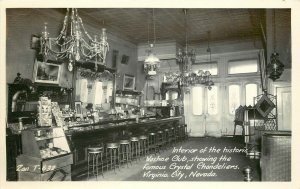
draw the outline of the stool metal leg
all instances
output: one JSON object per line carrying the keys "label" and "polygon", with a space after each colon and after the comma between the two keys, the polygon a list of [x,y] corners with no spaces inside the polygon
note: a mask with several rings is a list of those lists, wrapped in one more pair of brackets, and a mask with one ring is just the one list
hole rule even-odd
{"label": "stool metal leg", "polygon": [[89,180],[89,175],[90,163],[89,158],[90,158],[88,153],[88,161],[87,159],[88,163],[88,178]]}

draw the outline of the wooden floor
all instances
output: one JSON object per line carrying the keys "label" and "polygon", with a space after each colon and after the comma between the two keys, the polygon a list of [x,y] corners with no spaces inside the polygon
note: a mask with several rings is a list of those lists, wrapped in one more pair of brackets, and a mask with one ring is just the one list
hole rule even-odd
{"label": "wooden floor", "polygon": [[[205,137],[203,138],[191,138],[187,141],[181,142],[166,150],[161,151],[158,155],[151,154],[136,161],[134,161],[128,166],[124,164],[114,172],[113,170],[104,171],[104,176],[92,177],[88,179],[86,174],[82,175],[72,180],[89,181],[238,181],[243,182],[244,178],[243,169],[249,165],[253,170],[253,181],[260,181],[259,161],[246,157],[244,151],[244,144],[242,139],[238,137],[222,138]],[[149,161],[151,156],[153,161]]]}

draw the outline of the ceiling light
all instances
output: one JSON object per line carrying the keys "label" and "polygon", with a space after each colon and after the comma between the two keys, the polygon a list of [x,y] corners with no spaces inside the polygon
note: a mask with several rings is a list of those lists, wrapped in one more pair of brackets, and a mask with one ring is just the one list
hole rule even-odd
{"label": "ceiling light", "polygon": [[[153,43],[149,44],[149,34],[148,37],[148,42],[149,46],[148,55],[145,60],[144,63],[144,71],[146,72],[147,76],[152,76],[156,75],[158,70],[160,61],[158,57],[156,57],[154,51],[154,47],[156,39],[155,22],[154,9],[152,9],[152,13],[153,27]],[[148,35],[149,33],[149,28],[148,30]]]}
{"label": "ceiling light", "polygon": [[92,38],[86,30],[83,24],[81,17],[79,17],[78,12],[76,8],[72,8],[70,13],[69,8],[68,8],[65,16],[62,28],[58,36],[54,38],[50,38],[47,29],[47,24],[45,23],[44,30],[40,38],[40,42],[41,46],[40,52],[45,62],[49,59],[68,61],[68,68],[71,72],[73,69],[73,65],[77,62],[83,63],[87,62],[91,62],[95,63],[95,68],[97,71],[98,64],[106,65],[106,56],[109,49],[109,45],[107,40],[106,29],[103,27],[100,38],[96,35]]}

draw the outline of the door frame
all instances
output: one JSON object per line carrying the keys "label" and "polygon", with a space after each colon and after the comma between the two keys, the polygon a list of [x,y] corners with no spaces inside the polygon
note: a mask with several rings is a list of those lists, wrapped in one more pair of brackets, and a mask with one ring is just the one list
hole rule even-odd
{"label": "door frame", "polygon": [[[292,94],[292,88],[291,83],[287,82],[278,82],[271,84],[273,85],[272,89],[274,94],[276,95],[277,99],[277,125],[278,123],[277,127],[279,131],[279,128],[285,128],[280,126],[282,125],[278,125],[282,123],[279,121],[280,117],[279,112],[281,112],[280,108],[283,108],[280,106],[280,102],[278,100],[279,95],[278,90],[281,89],[290,89],[291,96]],[[292,125],[290,126],[290,130],[292,130]],[[290,121],[291,123],[292,124],[292,116]],[[292,104],[292,98],[291,100],[291,106]],[[292,106],[291,108],[291,113],[292,111]]]}

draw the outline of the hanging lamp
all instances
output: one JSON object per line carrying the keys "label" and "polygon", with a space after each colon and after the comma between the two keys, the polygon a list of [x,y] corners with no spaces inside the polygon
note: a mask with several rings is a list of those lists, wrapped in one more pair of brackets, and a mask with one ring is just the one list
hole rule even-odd
{"label": "hanging lamp", "polygon": [[274,48],[270,58],[271,59],[269,64],[267,66],[267,71],[268,77],[274,81],[275,81],[280,78],[284,70],[284,66],[280,60],[279,59],[279,55],[276,51],[276,20],[275,22],[276,17],[275,12],[275,8],[273,11],[273,48]]}
{"label": "hanging lamp", "polygon": [[159,64],[160,62],[159,58],[155,55],[154,50],[154,48],[156,40],[156,35],[155,20],[155,16],[154,9],[152,9],[152,13],[153,31],[153,43],[149,44],[149,24],[148,27],[148,42],[149,46],[148,55],[145,59],[144,64],[144,70],[147,75],[148,76],[152,76],[156,75],[159,68]]}

